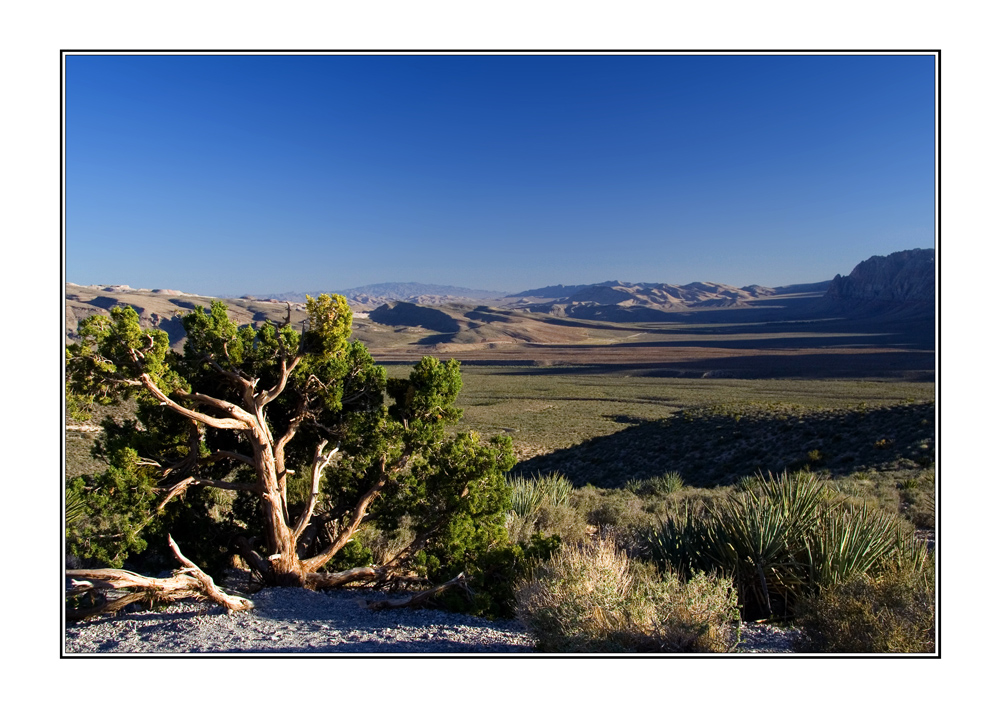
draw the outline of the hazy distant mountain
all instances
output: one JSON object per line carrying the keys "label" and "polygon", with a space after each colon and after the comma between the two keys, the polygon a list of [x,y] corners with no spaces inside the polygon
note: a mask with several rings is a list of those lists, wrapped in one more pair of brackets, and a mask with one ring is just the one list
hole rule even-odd
{"label": "hazy distant mountain", "polygon": [[530,298],[552,297],[552,301],[542,304],[526,304],[528,310],[574,317],[598,317],[605,320],[613,310],[608,308],[632,310],[634,315],[647,310],[657,311],[686,309],[696,307],[742,307],[747,301],[776,294],[774,289],[755,285],[742,288],[709,282],[696,282],[685,285],[674,285],[659,283],[630,283],[619,281],[607,281],[599,284],[580,286],[556,286],[523,292],[513,297]]}
{"label": "hazy distant mountain", "polygon": [[[603,322],[681,322],[759,322],[790,318],[869,317],[890,318],[894,324],[910,319],[925,330],[925,321],[934,316],[935,280],[935,250],[915,249],[866,259],[845,276],[838,275],[831,281],[775,287],[752,285],[737,287],[705,281],[679,285],[609,281],[588,285],[559,285],[525,291],[509,297],[500,292],[413,283],[383,283],[340,291],[349,299],[357,315],[355,322],[359,337],[391,337],[395,333],[384,328],[423,328],[429,334],[417,343],[428,345],[468,345],[523,342],[587,341],[579,324],[563,323],[562,318]],[[113,306],[128,305],[136,310],[144,327],[159,327],[169,334],[172,347],[181,347],[185,333],[180,318],[198,306],[208,307],[214,299],[167,289],[148,290],[119,285],[82,286],[66,284],[66,341],[74,339],[79,321],[92,314],[107,314]],[[275,295],[224,299],[236,324],[287,321],[298,329],[305,318],[305,293],[283,293]]]}
{"label": "hazy distant mountain", "polygon": [[332,289],[310,292],[288,292],[276,294],[252,296],[260,300],[272,299],[282,301],[305,302],[306,294],[314,297],[323,292],[333,292],[341,294],[355,303],[375,306],[396,301],[429,304],[463,301],[496,300],[505,297],[507,293],[411,282],[404,283],[394,282],[367,285],[348,289]]}
{"label": "hazy distant mountain", "polygon": [[[563,285],[559,285],[549,286],[521,292],[508,296],[514,298],[534,298],[557,299],[569,297],[579,291],[593,286],[587,285]],[[607,281],[604,285],[609,285],[612,281]]]}

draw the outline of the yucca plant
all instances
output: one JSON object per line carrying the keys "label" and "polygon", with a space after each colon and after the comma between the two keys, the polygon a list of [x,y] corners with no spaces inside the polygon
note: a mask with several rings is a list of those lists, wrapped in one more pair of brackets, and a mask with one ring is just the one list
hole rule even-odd
{"label": "yucca plant", "polygon": [[695,571],[707,571],[715,567],[706,552],[707,546],[707,528],[704,520],[693,515],[686,505],[678,516],[670,516],[666,520],[660,519],[658,525],[647,530],[642,537],[642,546],[648,558],[654,562],[661,571],[674,571],[684,578],[690,578]]}
{"label": "yucca plant", "polygon": [[539,509],[545,498],[544,491],[535,481],[523,478],[516,478],[510,481],[512,489],[511,504],[511,512],[518,517],[525,518],[533,516]]}
{"label": "yucca plant", "polygon": [[569,503],[569,499],[573,489],[572,483],[560,473],[555,472],[546,476],[527,479],[520,476],[508,481],[512,488],[512,511],[517,517],[526,518],[534,516],[545,502],[554,505],[565,505]]}
{"label": "yucca plant", "polygon": [[574,487],[571,481],[557,471],[546,476],[537,478],[535,481],[536,485],[542,489],[545,498],[553,505],[567,505]]}
{"label": "yucca plant", "polygon": [[827,586],[844,582],[852,578],[866,573],[874,567],[885,564],[894,553],[901,540],[898,519],[881,510],[870,508],[866,504],[858,509],[845,508],[829,510],[806,540],[806,554],[810,582],[815,586]]}
{"label": "yucca plant", "polygon": [[822,483],[812,475],[802,474],[773,476],[769,473],[768,478],[758,475],[757,484],[736,496],[730,497],[714,508],[706,530],[704,553],[724,572],[733,578],[745,613],[751,616],[770,616],[775,614],[774,600],[779,599],[784,607],[788,606],[790,598],[799,592],[804,580],[805,570],[799,558],[806,545],[806,536],[817,523],[819,506],[826,496]]}
{"label": "yucca plant", "polygon": [[75,489],[71,487],[67,487],[65,497],[65,517],[66,525],[70,526],[82,519],[87,514],[87,506],[85,501],[81,494]]}
{"label": "yucca plant", "polygon": [[665,494],[671,494],[681,490],[685,484],[683,479],[679,473],[672,471],[650,480],[653,491]]}

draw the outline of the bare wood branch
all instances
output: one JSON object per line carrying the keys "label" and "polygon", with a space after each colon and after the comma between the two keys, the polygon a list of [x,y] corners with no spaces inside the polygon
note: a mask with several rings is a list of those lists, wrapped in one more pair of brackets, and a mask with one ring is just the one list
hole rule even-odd
{"label": "bare wood branch", "polygon": [[[110,601],[105,600],[100,604],[90,608],[66,608],[66,617],[70,620],[80,620],[89,617],[101,614],[111,614],[119,611],[133,603],[149,599],[146,592],[139,593],[131,593],[117,599]],[[184,599],[192,596],[185,594],[178,594],[170,593],[170,600]]]}
{"label": "bare wood branch", "polygon": [[385,567],[390,568],[394,568],[399,566],[423,547],[444,524],[444,519],[430,529],[417,537],[392,558],[392,559],[385,563]]}
{"label": "bare wood branch", "polygon": [[[237,384],[242,393],[253,388],[253,383],[247,379],[233,371],[228,370],[223,367],[215,360],[214,356],[210,354],[205,354],[202,360],[209,363],[215,371]],[[228,347],[224,343],[224,348],[228,356]]]}
{"label": "bare wood branch", "polygon": [[[92,608],[67,609],[67,618],[80,619],[99,614],[113,613],[136,601],[145,600],[159,600],[169,602],[187,598],[193,598],[214,601],[232,611],[252,609],[254,605],[250,600],[230,595],[219,589],[203,571],[182,555],[172,539],[168,536],[168,542],[175,555],[184,567],[169,578],[151,578],[127,571],[115,569],[66,570],[66,576],[72,579],[84,579],[94,589],[100,590],[121,589],[135,589],[139,591]],[[70,594],[78,594],[74,588]]]}
{"label": "bare wood branch", "polygon": [[307,406],[306,398],[304,396],[297,401],[295,412],[291,418],[285,432],[279,438],[274,447],[274,455],[279,476],[285,473],[284,451],[288,443],[294,438],[305,418]]}
{"label": "bare wood branch", "polygon": [[279,377],[279,381],[270,389],[258,393],[254,400],[255,404],[259,407],[262,408],[279,396],[285,390],[290,373],[295,369],[302,359],[302,355],[297,355],[292,360],[290,366],[285,356],[280,359],[281,369],[281,373]]}
{"label": "bare wood branch", "polygon": [[319,494],[322,472],[338,451],[338,446],[324,456],[323,451],[328,441],[324,439],[317,445],[312,464],[312,483],[310,496],[305,507],[301,513],[293,532],[293,540],[297,542],[313,513]]}
{"label": "bare wood branch", "polygon": [[254,465],[254,461],[252,457],[231,451],[217,451],[200,461],[203,463],[210,463],[222,460],[223,459],[233,459],[252,466]]}
{"label": "bare wood branch", "polygon": [[[218,429],[249,429],[252,425],[252,418],[246,412],[231,404],[225,404],[243,414],[238,416],[235,411],[230,411],[234,418],[216,418],[187,408],[170,399],[163,391],[159,389],[148,374],[142,374],[140,382],[152,395],[164,405],[181,415]],[[220,404],[215,407],[227,410],[222,404],[225,403],[204,395],[181,392],[177,395],[204,403],[214,402]]]}
{"label": "bare wood branch", "polygon": [[355,506],[349,522],[341,528],[335,540],[315,556],[302,562],[306,572],[312,572],[326,563],[349,541],[363,520],[369,505],[377,498],[388,481],[389,476],[385,469],[385,464],[383,459],[382,464],[382,473],[376,482],[359,500]]}
{"label": "bare wood branch", "polygon": [[157,506],[157,511],[162,510],[168,502],[185,491],[189,486],[205,486],[236,491],[240,491],[259,492],[260,486],[256,483],[248,483],[228,482],[221,480],[217,480],[195,477],[191,476],[179,482],[167,490],[165,496]]}
{"label": "bare wood branch", "polygon": [[182,565],[189,570],[191,574],[201,585],[205,593],[210,599],[232,611],[239,611],[253,608],[253,602],[247,599],[232,596],[225,593],[215,585],[214,581],[196,565],[182,554],[170,535],[168,535],[168,544],[175,556]]}
{"label": "bare wood branch", "polygon": [[460,573],[459,575],[443,584],[415,594],[408,599],[372,601],[367,604],[368,608],[373,610],[394,609],[417,606],[425,603],[438,594],[451,587],[460,587],[469,592],[464,573]]}
{"label": "bare wood branch", "polygon": [[251,541],[241,536],[233,539],[232,546],[236,551],[258,575],[260,578],[264,578],[269,574],[271,569],[267,561],[252,548]]}
{"label": "bare wood branch", "polygon": [[380,579],[383,574],[377,567],[357,567],[343,571],[331,573],[321,573],[311,572],[306,574],[306,586],[312,589],[319,589],[337,587],[353,582],[371,581]]}
{"label": "bare wood branch", "polygon": [[237,405],[227,401],[203,394],[197,393],[190,393],[182,391],[177,391],[176,395],[186,399],[190,400],[210,406],[226,412],[236,420],[243,422],[246,427],[252,427],[257,420],[256,416]]}

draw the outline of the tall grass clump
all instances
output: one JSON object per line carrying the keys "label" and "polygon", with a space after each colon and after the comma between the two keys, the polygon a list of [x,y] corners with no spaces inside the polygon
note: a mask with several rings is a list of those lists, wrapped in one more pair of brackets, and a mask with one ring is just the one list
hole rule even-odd
{"label": "tall grass clump", "polygon": [[562,547],[515,590],[517,614],[535,636],[538,649],[547,652],[722,652],[732,650],[738,642],[736,596],[728,581],[717,576],[700,573],[685,581],[674,573],[660,574],[650,567],[629,559],[623,550],[610,539],[600,539],[596,543]]}

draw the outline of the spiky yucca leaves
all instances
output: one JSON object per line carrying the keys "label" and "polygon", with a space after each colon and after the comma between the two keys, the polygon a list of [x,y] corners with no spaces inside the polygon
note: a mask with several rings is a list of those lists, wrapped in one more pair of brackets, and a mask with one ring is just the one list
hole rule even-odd
{"label": "spiky yucca leaves", "polygon": [[71,526],[77,523],[83,519],[87,512],[87,506],[85,498],[78,488],[68,486],[65,491],[65,521],[67,526]]}
{"label": "spiky yucca leaves", "polygon": [[713,561],[707,556],[707,531],[705,519],[695,516],[686,505],[678,515],[659,520],[658,525],[647,530],[641,537],[641,544],[647,556],[662,570],[671,570],[678,573],[683,577],[689,577],[695,572],[708,570],[714,567]]}
{"label": "spiky yucca leaves", "polygon": [[739,494],[727,498],[713,510],[705,532],[705,553],[717,567],[733,577],[747,617],[766,617],[785,610],[791,598],[798,593],[803,583],[803,567],[800,558],[806,547],[806,534],[817,524],[817,509],[825,497],[823,485],[813,476],[804,474],[772,476],[759,476],[758,484]]}
{"label": "spiky yucca leaves", "polygon": [[878,564],[884,564],[893,553],[900,541],[899,520],[882,511],[864,505],[859,509],[833,509],[824,513],[816,526],[806,539],[806,555],[810,582],[815,586],[826,586],[847,581],[856,576],[866,573]]}
{"label": "spiky yucca leaves", "polygon": [[528,479],[517,477],[510,481],[512,489],[512,513],[522,518],[529,518],[536,514],[542,505],[547,502],[553,505],[567,505],[573,489],[572,483],[560,473],[556,472],[545,476]]}
{"label": "spiky yucca leaves", "polygon": [[711,509],[707,518],[699,519],[686,513],[668,519],[647,533],[645,547],[650,558],[662,568],[672,568],[687,576],[697,571],[717,570],[731,576],[738,591],[745,618],[758,618],[787,613],[797,597],[867,574],[876,576],[892,566],[920,571],[928,555],[905,522],[889,513],[864,506],[857,508],[841,506],[831,500],[823,484],[812,475],[804,474],[759,477]]}

